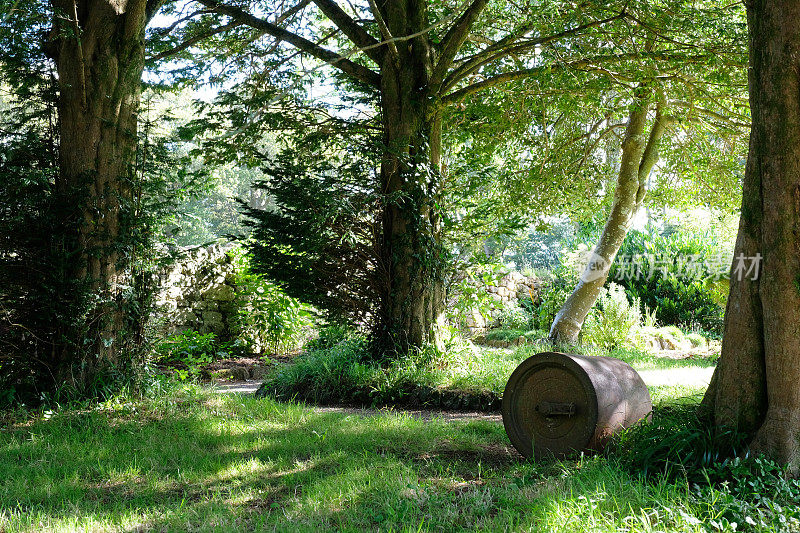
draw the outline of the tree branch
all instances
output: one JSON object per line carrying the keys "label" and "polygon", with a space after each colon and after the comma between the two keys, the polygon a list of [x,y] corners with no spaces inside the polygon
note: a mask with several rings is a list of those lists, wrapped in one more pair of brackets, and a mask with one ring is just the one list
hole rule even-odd
{"label": "tree branch", "polygon": [[319,46],[311,41],[286,30],[276,25],[252,15],[239,8],[220,3],[216,0],[196,0],[200,3],[230,17],[234,20],[260,30],[280,40],[291,44],[300,50],[326,62],[338,68],[355,79],[374,87],[380,87],[380,75],[368,68],[353,62],[334,52]]}
{"label": "tree branch", "polygon": [[508,72],[488,78],[482,81],[465,87],[447,95],[441,99],[443,105],[449,105],[467,96],[491,87],[504,83],[537,75],[547,71],[564,68],[563,66],[555,65],[548,65],[546,66],[536,67],[515,71]]}
{"label": "tree branch", "polygon": [[466,96],[496,85],[541,74],[545,72],[572,69],[583,71],[594,71],[609,75],[619,76],[600,67],[601,64],[616,63],[638,59],[650,59],[664,61],[671,61],[678,60],[684,62],[708,59],[708,55],[697,55],[687,56],[664,52],[641,53],[637,52],[579,59],[571,62],[561,62],[508,72],[491,77],[477,83],[469,85],[447,95],[442,98],[442,104],[450,104]]}
{"label": "tree branch", "polygon": [[147,61],[158,61],[174,55],[186,49],[195,44],[220,33],[235,28],[244,24],[245,23],[235,20],[227,24],[210,30],[201,34],[195,36],[170,49],[160,53],[147,59]]}
{"label": "tree branch", "polygon": [[359,48],[364,49],[364,53],[371,59],[380,65],[383,58],[383,49],[376,46],[380,43],[368,33],[345,12],[341,8],[334,0],[312,0],[323,13],[329,19]]}
{"label": "tree branch", "polygon": [[487,5],[488,0],[474,0],[470,6],[447,32],[442,41],[441,53],[432,73],[430,83],[431,89],[434,94],[438,93],[441,85],[456,55],[461,48],[468,35],[471,28],[476,19]]}
{"label": "tree branch", "polygon": [[[715,119],[723,123],[733,130],[747,132],[750,127],[750,123],[746,122],[741,122],[710,109],[698,106],[691,102],[673,100],[669,102],[671,106],[673,106],[688,110],[690,115],[694,112],[701,115]],[[734,117],[747,120],[747,117],[735,113],[731,113]]]}
{"label": "tree branch", "polygon": [[379,8],[375,2],[375,0],[369,0],[369,3],[382,36],[383,41],[386,43],[392,56],[396,62],[399,62],[400,58],[398,49],[390,30],[387,25]]}
{"label": "tree branch", "polygon": [[[233,22],[216,28],[190,38],[171,49],[147,59],[149,61],[157,61],[176,54],[201,41],[228,30],[245,24],[240,21],[233,21]],[[303,9],[312,0],[302,0],[277,18],[275,24],[279,24]],[[170,26],[168,33],[180,22],[183,22],[199,14],[216,12],[213,10],[206,11],[202,10],[194,13],[177,21]],[[255,38],[262,36],[266,33],[262,31]]]}
{"label": "tree branch", "polygon": [[508,55],[525,51],[536,46],[549,43],[613,21],[628,16],[624,10],[614,16],[575,27],[571,29],[547,36],[529,40],[521,44],[513,44],[532,29],[527,26],[517,33],[508,36],[487,47],[487,48],[467,59],[445,78],[443,90],[448,91],[461,80],[479,69],[485,65]]}
{"label": "tree branch", "polygon": [[155,33],[158,37],[163,37],[168,35],[183,23],[199,15],[213,13],[213,11],[206,9],[200,9],[198,10],[174,20],[169,26],[156,30]]}
{"label": "tree branch", "polygon": [[636,211],[640,207],[643,202],[646,195],[646,186],[648,178],[659,157],[658,149],[660,141],[668,125],[675,120],[671,117],[664,115],[665,99],[662,91],[659,89],[659,98],[657,103],[655,119],[647,143],[645,147],[640,161],[638,173],[638,180],[639,186],[636,195]]}

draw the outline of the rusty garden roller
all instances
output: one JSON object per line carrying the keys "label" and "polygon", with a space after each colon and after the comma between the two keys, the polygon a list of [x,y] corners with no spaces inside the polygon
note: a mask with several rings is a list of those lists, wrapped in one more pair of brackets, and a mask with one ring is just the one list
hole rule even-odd
{"label": "rusty garden roller", "polygon": [[648,389],[636,371],[623,361],[610,357],[587,356],[554,352],[545,352],[531,356],[520,364],[512,374],[505,388],[502,401],[502,413],[504,426],[513,446],[525,457],[563,457],[585,450],[597,451],[603,448],[610,436],[620,429],[629,427],[651,416],[652,404]]}

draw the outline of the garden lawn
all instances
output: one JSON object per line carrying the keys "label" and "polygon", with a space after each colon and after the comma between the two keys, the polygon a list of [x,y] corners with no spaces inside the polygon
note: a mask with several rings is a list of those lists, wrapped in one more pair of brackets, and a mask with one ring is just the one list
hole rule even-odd
{"label": "garden lawn", "polygon": [[704,497],[695,497],[685,482],[647,481],[627,473],[615,460],[599,456],[569,462],[536,464],[525,461],[512,450],[500,423],[425,421],[390,412],[367,416],[317,412],[311,407],[235,395],[220,395],[191,385],[152,400],[117,400],[82,409],[65,409],[57,412],[6,414],[0,437],[0,531],[230,531],[234,530],[299,531],[423,531],[427,530],[550,531],[703,531],[699,521],[714,518],[720,511]]}
{"label": "garden lawn", "polygon": [[[262,393],[281,400],[299,399],[318,404],[344,404],[362,406],[399,406],[478,410],[499,410],[503,390],[511,373],[525,359],[539,352],[553,350],[549,344],[529,345],[514,349],[463,346],[432,358],[409,357],[386,366],[371,362],[364,355],[365,347],[357,342],[344,342],[327,349],[310,351],[281,366],[265,381]],[[666,357],[630,349],[621,349],[610,352],[599,348],[577,347],[572,351],[594,356],[608,355],[624,360],[641,373],[655,404],[669,398],[684,397],[698,398],[708,385],[717,357],[713,355],[695,355],[691,357]]]}
{"label": "garden lawn", "polygon": [[[660,356],[652,353],[629,349],[620,349],[609,352],[601,349],[576,347],[572,352],[596,356],[611,356],[627,362],[639,373],[650,391],[654,404],[664,401],[689,398],[699,399],[707,387],[716,363],[717,356],[698,356],[677,358]],[[514,369],[525,359],[539,352],[552,350],[550,346],[533,346],[511,349],[480,347],[475,354],[462,354],[458,363],[439,371],[439,386],[457,389],[472,390],[487,390],[501,395],[507,381]]]}

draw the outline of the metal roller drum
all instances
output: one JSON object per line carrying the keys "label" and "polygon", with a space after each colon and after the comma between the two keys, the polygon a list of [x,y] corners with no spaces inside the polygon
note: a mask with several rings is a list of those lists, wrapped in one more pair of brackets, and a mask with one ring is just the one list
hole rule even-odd
{"label": "metal roller drum", "polygon": [[596,357],[554,352],[545,352],[534,355],[522,362],[512,374],[505,388],[502,403],[503,424],[513,446],[525,457],[563,457],[586,450],[599,451],[616,431],[633,425],[651,416],[652,405],[648,389],[636,371],[623,361],[609,357]]}

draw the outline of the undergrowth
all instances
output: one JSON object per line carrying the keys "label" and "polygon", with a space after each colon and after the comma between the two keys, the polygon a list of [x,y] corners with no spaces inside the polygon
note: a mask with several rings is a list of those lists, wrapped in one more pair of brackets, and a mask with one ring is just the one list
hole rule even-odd
{"label": "undergrowth", "polygon": [[605,452],[631,475],[650,480],[660,480],[687,486],[687,499],[705,507],[705,524],[711,531],[796,531],[800,530],[800,481],[788,478],[786,470],[776,463],[762,456],[751,456],[747,450],[748,436],[731,428],[713,426],[698,415],[698,402],[669,402],[655,407],[652,420],[618,433]]}

